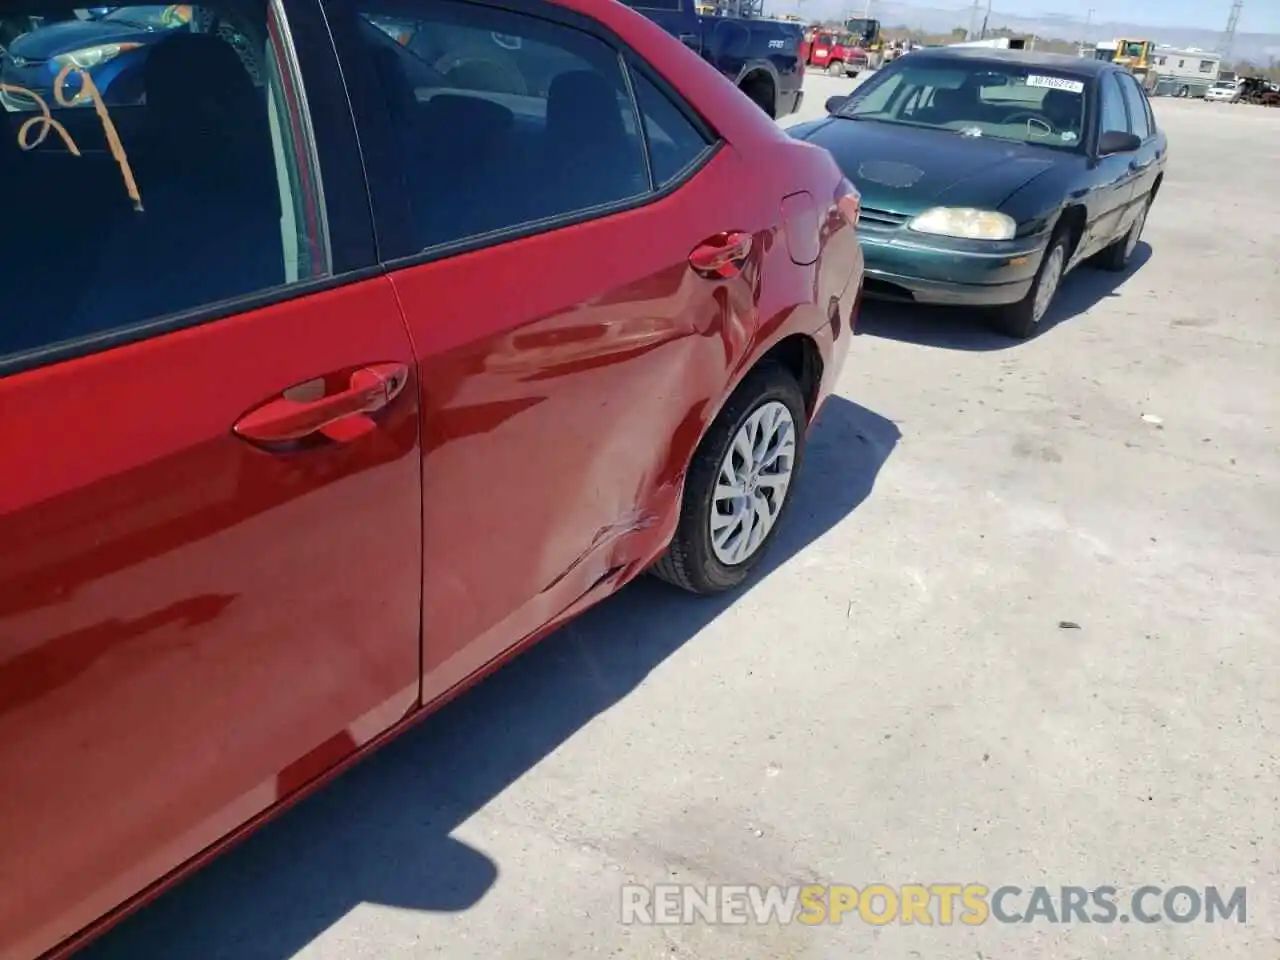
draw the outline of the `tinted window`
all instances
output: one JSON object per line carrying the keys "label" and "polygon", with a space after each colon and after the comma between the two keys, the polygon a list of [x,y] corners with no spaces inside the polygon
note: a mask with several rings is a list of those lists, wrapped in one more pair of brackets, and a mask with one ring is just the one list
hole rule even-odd
{"label": "tinted window", "polygon": [[644,123],[649,146],[654,183],[660,188],[673,180],[696,162],[708,146],[708,141],[699,130],[662,91],[640,72],[632,71],[633,87]]}
{"label": "tinted window", "polygon": [[1029,67],[995,61],[970,63],[914,57],[897,62],[858,88],[839,110],[840,115],[868,121],[943,129],[970,136],[1019,141],[1069,150],[1078,149],[1083,129],[1086,84],[1082,80]]}
{"label": "tinted window", "polygon": [[1101,95],[1101,119],[1100,132],[1121,131],[1128,131],[1128,126],[1123,95],[1119,86],[1116,74],[1108,73],[1102,78]]}
{"label": "tinted window", "polygon": [[637,197],[649,190],[643,143],[617,52],[598,38],[563,25],[499,9],[444,0],[409,0],[393,5],[363,5],[363,47],[376,71],[404,164],[417,248],[426,248]]}
{"label": "tinted window", "polygon": [[[12,39],[0,70],[0,183],[5,228],[0,231],[0,262],[6,265],[0,304],[0,356],[135,324],[328,273],[327,241],[319,232],[316,201],[301,186],[312,182],[309,147],[299,139],[298,106],[284,91],[297,89],[296,79],[285,84],[268,40],[265,4],[232,6],[120,7],[100,29],[112,42],[94,43],[94,25],[48,24]],[[51,108],[60,128],[33,122],[44,107]],[[201,32],[215,22],[217,33]]]}
{"label": "tinted window", "polygon": [[1129,114],[1129,130],[1145,141],[1151,133],[1148,119],[1146,97],[1136,80],[1126,74],[1120,80],[1124,96],[1127,103]]}

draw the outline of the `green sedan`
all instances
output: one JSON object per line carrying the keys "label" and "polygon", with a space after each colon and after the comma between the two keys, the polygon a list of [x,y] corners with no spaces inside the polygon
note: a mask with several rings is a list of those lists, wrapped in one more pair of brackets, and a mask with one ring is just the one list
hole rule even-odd
{"label": "green sedan", "polygon": [[789,134],[827,149],[861,193],[860,235],[865,259],[866,296],[890,300],[989,307],[999,329],[1021,339],[1037,332],[1064,274],[1087,259],[1119,272],[1128,266],[1163,178],[1168,146],[1139,83],[1120,66],[1094,60],[1031,52],[967,48],[916,51],[888,65],[848,96],[829,99],[826,118],[790,127]]}

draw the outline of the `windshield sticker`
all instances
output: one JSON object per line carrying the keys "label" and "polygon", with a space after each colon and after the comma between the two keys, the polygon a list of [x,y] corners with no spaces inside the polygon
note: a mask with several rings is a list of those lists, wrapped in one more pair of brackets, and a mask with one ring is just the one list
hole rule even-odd
{"label": "windshield sticker", "polygon": [[[126,191],[136,211],[143,211],[140,193],[124,146],[99,90],[88,72],[68,64],[61,69],[54,81],[53,92],[57,106],[69,108],[91,102],[96,112],[109,148],[121,171]],[[37,105],[38,113],[26,119],[17,129],[17,143],[20,149],[27,152],[34,150],[44,142],[51,131],[55,132],[72,155],[78,157],[82,155],[78,146],[63,124],[53,117],[48,103],[35,91],[16,85],[0,84],[0,89],[28,98]],[[73,71],[80,76],[81,86],[73,95],[68,96],[65,89],[67,81]]]}
{"label": "windshield sticker", "polygon": [[1081,81],[1064,78],[1038,75],[1029,75],[1026,80],[1026,86],[1031,87],[1036,87],[1056,89],[1078,94],[1083,94],[1085,84]]}

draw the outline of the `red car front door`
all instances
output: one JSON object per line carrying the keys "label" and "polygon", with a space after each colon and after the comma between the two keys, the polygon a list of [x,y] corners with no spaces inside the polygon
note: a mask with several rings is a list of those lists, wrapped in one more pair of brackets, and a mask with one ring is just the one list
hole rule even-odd
{"label": "red car front door", "polygon": [[[368,208],[355,165],[324,156],[328,207],[320,207],[314,145],[282,23],[241,20],[245,7],[227,6],[220,37],[182,32],[152,50],[146,108],[151,152],[124,144],[147,215],[102,226],[82,259],[30,267],[63,276],[61,290],[8,274],[0,295],[0,714],[0,957],[27,960],[58,944],[271,806],[395,723],[418,703],[421,560],[419,427],[413,353],[391,283],[384,275],[342,285],[341,273],[374,261]],[[83,144],[80,155],[43,150],[14,158],[14,174],[0,181],[7,206],[36,195],[54,227],[125,198],[116,157]],[[211,130],[209,166],[165,162]],[[317,119],[316,134],[334,147],[345,134],[334,113]],[[73,312],[49,314],[45,301],[78,284]],[[83,172],[79,181],[52,180],[42,164]],[[212,105],[193,95],[203,84],[220,92]],[[332,92],[312,84],[313,102],[331,102]],[[266,87],[254,84],[245,67],[258,66]],[[251,40],[233,49],[228,28]],[[243,51],[255,49],[263,61],[246,65]],[[12,349],[45,338],[36,350]]]}

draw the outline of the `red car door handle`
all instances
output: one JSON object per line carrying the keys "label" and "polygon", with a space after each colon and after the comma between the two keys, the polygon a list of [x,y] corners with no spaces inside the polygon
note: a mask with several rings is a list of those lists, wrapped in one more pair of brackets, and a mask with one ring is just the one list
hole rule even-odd
{"label": "red car door handle", "polygon": [[750,254],[752,247],[752,237],[750,233],[738,231],[730,231],[713,236],[697,246],[689,255],[689,261],[694,270],[709,278],[726,278],[735,276],[740,272],[742,263]]}
{"label": "red car door handle", "polygon": [[295,400],[283,395],[269,401],[244,415],[233,427],[234,433],[247,440],[260,443],[278,443],[298,440],[317,434],[336,440],[352,439],[366,431],[353,428],[369,414],[384,408],[400,393],[408,379],[408,366],[401,363],[381,363],[362,367],[351,372],[347,389],[312,400]]}

